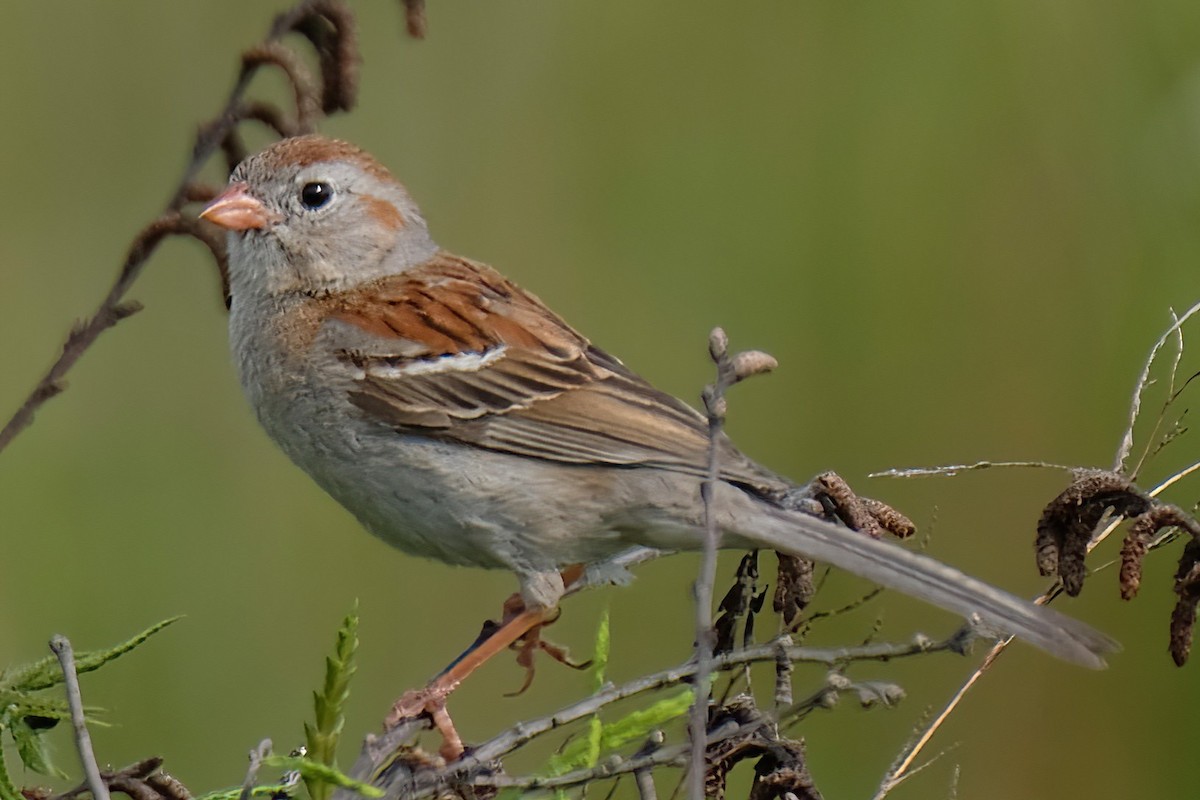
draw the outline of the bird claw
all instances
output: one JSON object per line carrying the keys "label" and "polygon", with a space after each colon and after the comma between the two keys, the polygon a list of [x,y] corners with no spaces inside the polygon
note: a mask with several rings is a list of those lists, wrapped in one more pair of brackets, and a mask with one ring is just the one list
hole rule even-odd
{"label": "bird claw", "polygon": [[432,687],[427,686],[421,689],[406,691],[393,705],[391,710],[384,721],[385,729],[390,730],[396,727],[404,720],[418,717],[430,711],[430,707],[438,703],[445,704],[445,696],[437,697]]}
{"label": "bird claw", "polygon": [[455,727],[446,705],[446,698],[449,693],[446,689],[434,683],[421,689],[407,691],[395,702],[384,723],[386,729],[390,730],[400,724],[403,720],[428,715],[437,731],[442,735],[443,742],[438,752],[447,763],[451,763],[463,755],[465,748],[462,740]]}
{"label": "bird claw", "polygon": [[539,625],[528,632],[510,648],[517,651],[517,664],[525,669],[525,676],[522,684],[516,691],[504,694],[507,698],[522,695],[531,685],[535,674],[534,655],[540,650],[557,662],[576,670],[583,670],[591,666],[593,660],[576,661],[571,658],[568,648],[549,641],[541,637],[540,632],[545,625]]}

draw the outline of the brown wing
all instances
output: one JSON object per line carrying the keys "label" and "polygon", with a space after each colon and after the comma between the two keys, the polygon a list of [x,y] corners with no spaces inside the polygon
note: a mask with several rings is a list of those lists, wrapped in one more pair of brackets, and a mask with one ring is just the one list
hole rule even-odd
{"label": "brown wing", "polygon": [[[459,442],[511,454],[571,464],[640,465],[704,475],[708,444],[707,420],[692,408],[653,387],[572,329],[537,299],[486,266],[442,253],[428,264],[339,298],[333,318],[343,329],[341,355],[361,371],[350,399],[366,414],[402,432]],[[726,479],[765,489],[778,485],[778,479],[748,460],[723,438],[722,464]]]}

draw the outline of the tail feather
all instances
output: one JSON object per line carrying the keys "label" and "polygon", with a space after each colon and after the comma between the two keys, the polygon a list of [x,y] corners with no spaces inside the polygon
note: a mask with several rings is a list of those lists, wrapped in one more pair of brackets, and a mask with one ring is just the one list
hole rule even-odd
{"label": "tail feather", "polygon": [[1106,666],[1103,655],[1121,650],[1119,643],[1089,625],[1044,606],[1040,606],[995,587],[929,557],[891,543],[866,536],[809,515],[764,504],[747,529],[738,528],[737,535],[759,546],[808,558],[846,570],[878,584],[959,614],[983,629],[1001,635],[1014,635],[1061,659],[1097,670]]}

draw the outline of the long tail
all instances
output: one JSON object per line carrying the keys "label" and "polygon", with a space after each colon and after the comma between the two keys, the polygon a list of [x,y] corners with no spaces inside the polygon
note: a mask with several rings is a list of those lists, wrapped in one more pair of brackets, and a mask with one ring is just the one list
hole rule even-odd
{"label": "long tail", "polygon": [[745,529],[738,525],[737,536],[771,549],[800,556],[841,568],[878,584],[959,614],[986,630],[1001,635],[1012,634],[1061,659],[1095,669],[1106,666],[1102,655],[1120,650],[1119,643],[1089,625],[1048,608],[1031,603],[933,559],[885,541],[875,539],[800,512],[785,510],[763,503],[762,510]]}

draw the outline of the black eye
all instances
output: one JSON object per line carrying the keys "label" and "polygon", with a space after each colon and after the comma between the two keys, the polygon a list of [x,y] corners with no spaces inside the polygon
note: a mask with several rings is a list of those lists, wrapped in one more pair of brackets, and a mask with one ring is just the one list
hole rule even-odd
{"label": "black eye", "polygon": [[333,189],[329,184],[322,182],[310,182],[303,186],[300,193],[300,200],[305,207],[310,210],[316,210],[327,204],[334,194]]}

